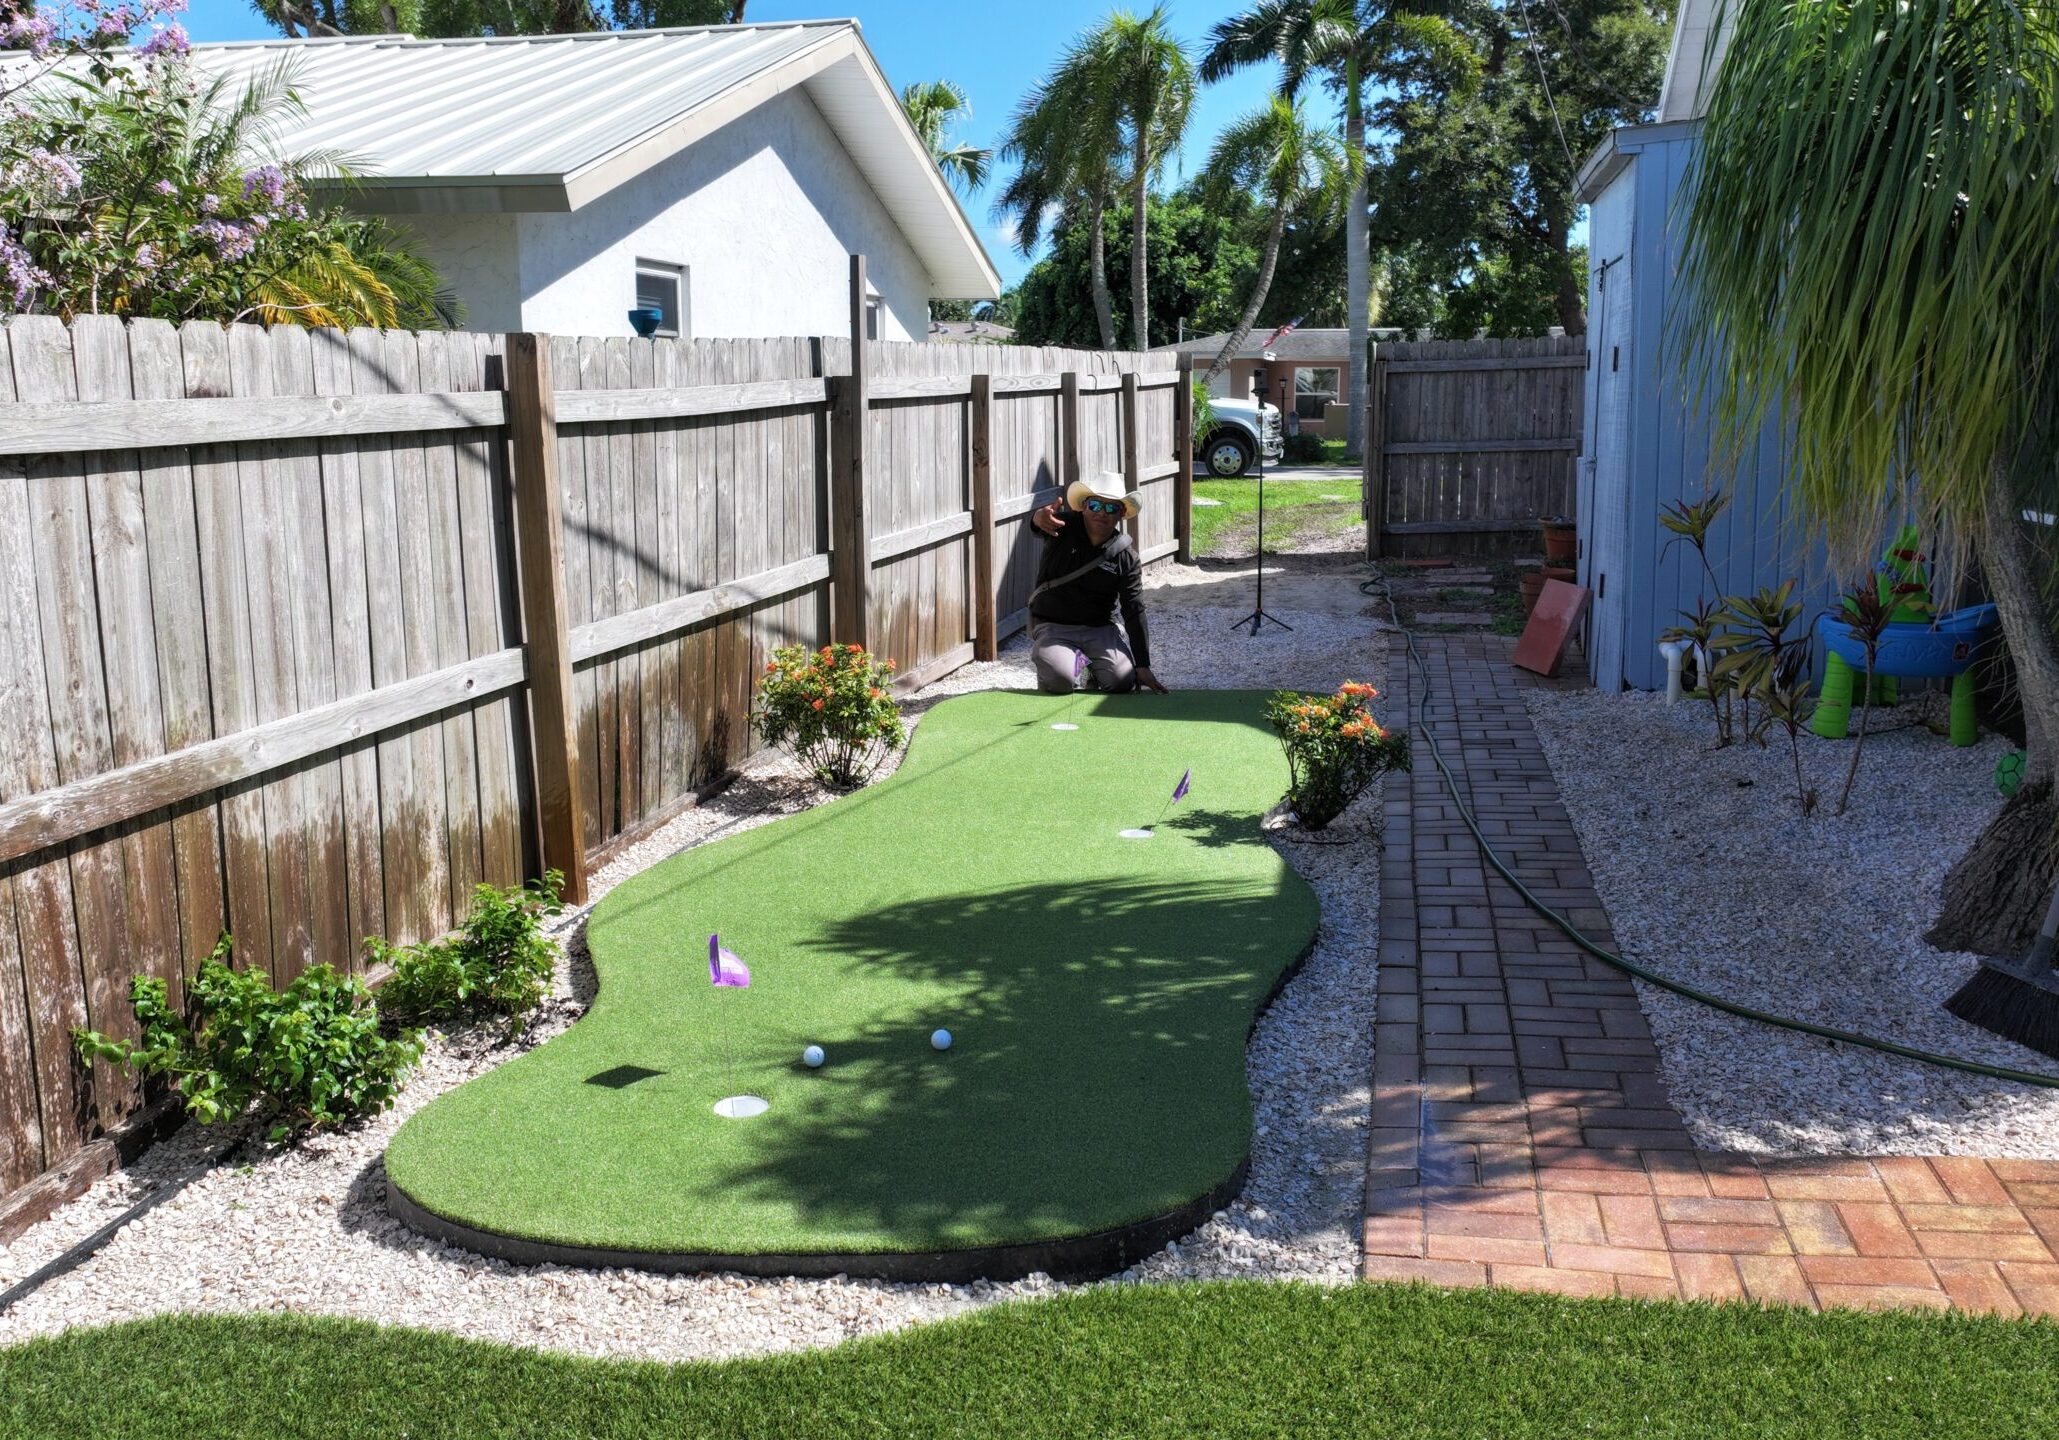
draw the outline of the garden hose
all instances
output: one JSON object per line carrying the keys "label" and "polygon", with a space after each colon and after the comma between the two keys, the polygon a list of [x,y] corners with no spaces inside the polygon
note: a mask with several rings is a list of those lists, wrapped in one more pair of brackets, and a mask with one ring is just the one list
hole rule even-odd
{"label": "garden hose", "polygon": [[1403,635],[1410,659],[1419,677],[1416,723],[1454,805],[1487,863],[1519,893],[1525,903],[1587,954],[1627,974],[1666,991],[1736,1017],[1961,1072],[2043,1088],[2059,1089],[2059,1077],[1949,1056],[1802,1019],[1775,1014],[1717,996],[1656,973],[1596,943],[1564,915],[1535,894],[1495,850],[1481,830],[1446,761],[1429,720],[1430,672],[1418,649],[1413,631],[1401,624],[1385,575],[1360,583],[1361,594],[1379,594],[1387,606],[1392,625]]}

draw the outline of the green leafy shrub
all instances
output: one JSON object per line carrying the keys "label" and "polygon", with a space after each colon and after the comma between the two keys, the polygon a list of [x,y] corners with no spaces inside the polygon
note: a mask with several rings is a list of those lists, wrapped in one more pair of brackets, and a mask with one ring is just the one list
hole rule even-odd
{"label": "green leafy shrub", "polygon": [[191,1115],[205,1125],[238,1117],[254,1104],[273,1119],[273,1140],[301,1130],[330,1126],[390,1108],[423,1048],[419,1033],[383,1034],[378,1009],[366,985],[323,964],[311,967],[278,992],[263,973],[231,967],[231,939],[225,935],[188,985],[185,1014],[172,1006],[163,980],[138,976],[131,985],[132,1007],[141,1028],[141,1041],[131,1044],[94,1031],[73,1032],[80,1056],[168,1077]]}
{"label": "green leafy shrub", "polygon": [[857,644],[836,644],[811,651],[798,645],[779,648],[761,676],[755,724],[764,742],[785,747],[824,784],[837,789],[851,789],[866,783],[886,756],[905,742],[905,728],[889,690],[895,663],[876,659]]}
{"label": "green leafy shrub", "polygon": [[1376,722],[1370,707],[1378,692],[1370,685],[1347,680],[1329,697],[1277,691],[1268,704],[1265,715],[1281,740],[1290,768],[1290,787],[1287,798],[1302,826],[1320,832],[1375,780],[1388,771],[1407,771],[1411,765],[1407,732],[1390,732]]}
{"label": "green leafy shrub", "polygon": [[1322,437],[1305,433],[1295,433],[1284,438],[1282,462],[1286,464],[1319,464],[1326,460],[1328,452]]}
{"label": "green leafy shrub", "polygon": [[560,952],[557,942],[543,933],[545,918],[561,913],[562,873],[552,870],[540,880],[504,889],[483,883],[475,888],[473,907],[455,936],[414,946],[394,946],[375,938],[365,941],[372,960],[390,965],[394,973],[380,991],[379,1004],[391,1022],[408,1023],[448,1020],[474,1014],[521,1016],[535,1009],[546,993]]}

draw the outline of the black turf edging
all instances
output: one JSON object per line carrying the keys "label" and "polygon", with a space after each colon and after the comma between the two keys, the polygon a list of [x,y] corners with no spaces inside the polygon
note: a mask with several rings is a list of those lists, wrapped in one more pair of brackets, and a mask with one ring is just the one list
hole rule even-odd
{"label": "black turf edging", "polygon": [[[1011,1281],[1039,1272],[1064,1280],[1093,1280],[1122,1272],[1198,1227],[1240,1195],[1250,1168],[1249,1138],[1244,1154],[1229,1175],[1196,1198],[1160,1214],[1101,1231],[1041,1241],[931,1251],[723,1253],[621,1249],[525,1239],[446,1218],[420,1205],[387,1175],[384,1198],[389,1212],[415,1231],[443,1243],[520,1265],[550,1264],[585,1269],[629,1268],[668,1274],[729,1272],[759,1277],[827,1278],[837,1276],[902,1283],[966,1284],[976,1280]],[[1261,1018],[1313,955],[1320,929],[1276,978],[1247,1026],[1246,1048]]]}

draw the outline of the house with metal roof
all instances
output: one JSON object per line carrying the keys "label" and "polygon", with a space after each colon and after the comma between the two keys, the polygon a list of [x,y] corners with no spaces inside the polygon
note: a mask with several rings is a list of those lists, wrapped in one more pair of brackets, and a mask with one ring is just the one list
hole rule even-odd
{"label": "house with metal roof", "polygon": [[297,147],[345,155],[359,178],[339,193],[351,208],[388,217],[411,231],[465,305],[467,328],[587,335],[632,335],[632,310],[657,311],[656,334],[710,337],[839,334],[849,329],[848,254],[868,256],[869,328],[876,339],[919,339],[927,329],[930,298],[995,299],[1000,278],[852,19],[552,36],[432,40],[386,36],[197,45],[192,58],[201,69],[239,82],[286,63],[308,114],[292,135]]}
{"label": "house with metal roof", "polygon": [[[1351,359],[1349,330],[1342,328],[1296,328],[1268,343],[1277,325],[1255,326],[1231,356],[1230,363],[1209,385],[1215,395],[1246,397],[1251,394],[1254,377],[1261,368],[1266,372],[1267,402],[1294,416],[1299,433],[1321,436],[1344,436],[1347,419],[1349,386],[1356,368]],[[1197,371],[1206,372],[1229,338],[1227,332],[1181,341],[1175,350],[1194,356]],[[1388,329],[1372,332],[1375,339],[1400,338],[1399,330]]]}

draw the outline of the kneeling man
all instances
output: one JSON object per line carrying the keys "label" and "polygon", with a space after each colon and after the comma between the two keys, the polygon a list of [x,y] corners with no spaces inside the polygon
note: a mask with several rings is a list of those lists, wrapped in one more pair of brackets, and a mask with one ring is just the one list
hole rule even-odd
{"label": "kneeling man", "polygon": [[1046,544],[1028,606],[1034,660],[1040,690],[1058,694],[1089,687],[1114,694],[1140,688],[1163,693],[1165,688],[1152,674],[1141,581],[1141,559],[1121,523],[1139,512],[1139,498],[1117,474],[1105,473],[1071,484],[1063,498],[1033,512],[1031,522]]}

